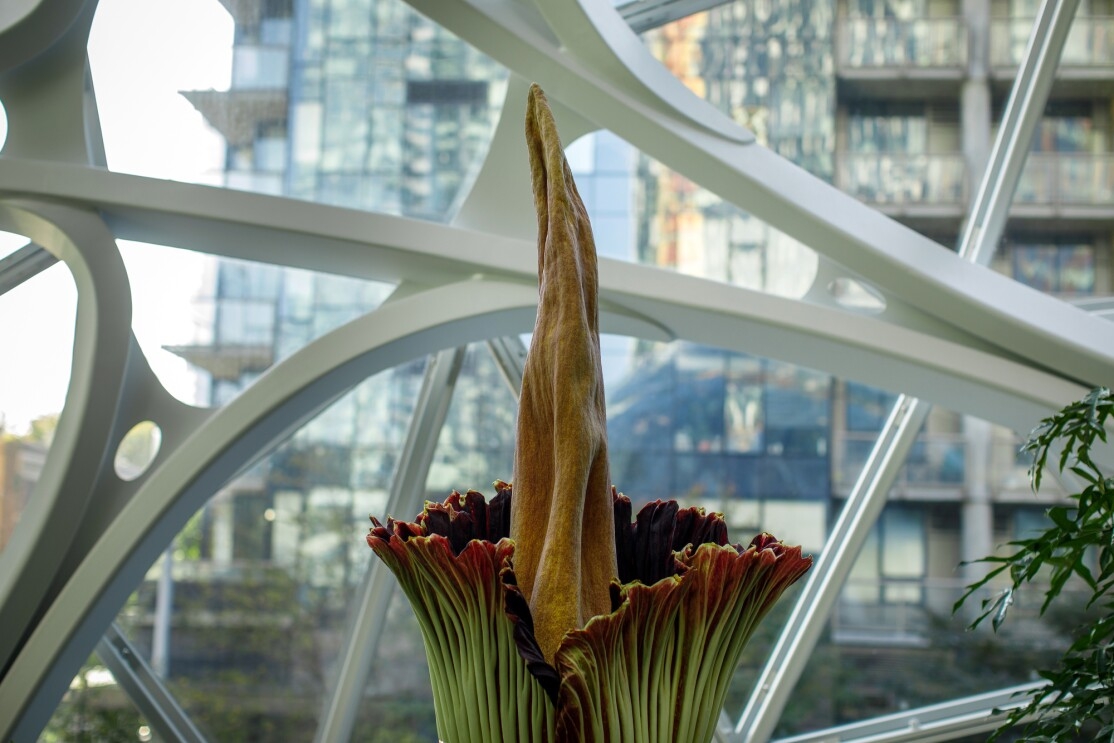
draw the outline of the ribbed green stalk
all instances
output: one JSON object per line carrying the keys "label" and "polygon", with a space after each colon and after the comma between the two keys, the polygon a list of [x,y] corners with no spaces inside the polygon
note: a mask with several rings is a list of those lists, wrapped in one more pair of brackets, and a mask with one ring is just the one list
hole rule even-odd
{"label": "ribbed green stalk", "polygon": [[621,588],[621,605],[612,613],[595,618],[583,629],[568,634],[558,650],[556,661],[562,680],[558,701],[557,738],[558,743],[653,743],[710,741],[738,658],[759,621],[782,591],[808,569],[809,561],[800,557],[800,549],[752,547],[740,552],[735,547],[707,544],[681,555],[687,571],[648,586],[635,582]]}
{"label": "ribbed green stalk", "polygon": [[495,544],[474,539],[455,557],[447,539],[438,535],[377,540],[372,546],[396,576],[419,621],[429,665],[439,737],[446,743],[478,743],[482,741],[522,741],[550,743],[554,740],[554,710],[543,689],[528,670],[517,649],[513,636],[513,625],[503,612],[503,589],[499,576],[514,550],[509,539]]}

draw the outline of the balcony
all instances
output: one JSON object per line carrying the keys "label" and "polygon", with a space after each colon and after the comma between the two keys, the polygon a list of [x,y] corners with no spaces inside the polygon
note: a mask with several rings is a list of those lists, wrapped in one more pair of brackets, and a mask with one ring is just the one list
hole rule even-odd
{"label": "balcony", "polygon": [[1070,153],[1035,153],[1029,155],[1014,198],[1013,214],[1018,217],[1050,218],[1059,217],[1078,219],[1114,219],[1114,154]]}
{"label": "balcony", "polygon": [[962,154],[914,154],[897,152],[856,153],[844,152],[839,154],[836,172],[836,184],[841,190],[894,217],[938,217],[956,219],[962,216],[967,202],[966,164]]}
{"label": "balcony", "polygon": [[[965,592],[964,579],[927,576],[922,578],[897,579],[891,578],[849,579],[832,614],[832,638],[835,643],[865,646],[895,646],[918,647],[938,646],[942,637],[973,617],[982,600],[994,597],[1003,585],[998,582],[984,588],[967,600],[963,614],[957,617],[952,616],[952,605]],[[1041,618],[1039,610],[1045,588],[1038,584],[1016,594],[1004,631],[1012,641],[1024,644],[1063,643],[1065,638],[1058,636],[1056,629]],[[1063,589],[1063,606],[1079,607],[1090,593],[1073,582]]]}
{"label": "balcony", "polygon": [[837,25],[836,62],[844,96],[876,96],[918,98],[950,91],[957,88],[967,64],[967,29],[962,20],[957,18],[903,20],[863,18],[845,18]]}
{"label": "balcony", "polygon": [[230,146],[250,145],[256,138],[258,126],[261,122],[285,121],[287,117],[287,91],[283,89],[235,89],[226,91],[206,90],[180,92],[205,118],[209,124],[223,135]]}
{"label": "balcony", "polygon": [[[965,480],[967,445],[962,434],[922,434],[915,442],[893,486],[891,496],[896,498],[913,497],[920,499],[956,500],[960,497]],[[877,435],[873,432],[843,431],[835,443],[833,483],[833,492],[841,496],[848,494],[872,451]]]}
{"label": "balcony", "polygon": [[226,187],[233,189],[272,195],[282,195],[284,182],[282,172],[263,171],[230,171],[226,173]]}
{"label": "balcony", "polygon": [[286,89],[288,84],[289,56],[289,47],[274,45],[237,45],[233,50],[233,65],[232,88],[241,90]]}
{"label": "balcony", "polygon": [[[1052,95],[1068,98],[1095,96],[1106,96],[1114,94],[1114,17],[1083,15],[1074,19],[1064,47],[1057,75],[1057,82]],[[990,61],[998,92],[1003,95],[1008,91],[1025,51],[1034,20],[1030,18],[997,18],[992,20],[990,42]]]}
{"label": "balcony", "polygon": [[[1071,68],[1103,70],[1107,74],[1114,71],[1114,17],[1099,17],[1077,16],[1073,22],[1063,50],[1060,66],[1062,73]],[[1016,68],[1023,57],[1035,18],[995,18],[991,26],[990,53],[991,65],[996,68]]]}

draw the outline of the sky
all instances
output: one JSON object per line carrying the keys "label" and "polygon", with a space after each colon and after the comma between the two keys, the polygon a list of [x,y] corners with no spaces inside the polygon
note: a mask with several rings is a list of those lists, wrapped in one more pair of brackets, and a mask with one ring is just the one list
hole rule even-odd
{"label": "sky", "polygon": [[[222,183],[223,140],[177,91],[196,89],[227,89],[231,73],[233,22],[218,0],[101,0],[91,32],[89,54],[109,169],[140,175],[216,185]],[[0,414],[4,430],[23,434],[35,417],[60,412],[68,385],[77,292],[65,266],[56,265],[0,297],[0,346],[5,363],[0,363]],[[133,291],[133,329],[156,374],[172,394],[186,402],[197,402],[197,380],[183,360],[163,350],[162,345],[188,343],[197,339],[199,308],[194,300],[202,289],[206,260],[183,250],[119,241]],[[26,243],[20,237],[0,232],[0,258]],[[7,125],[0,121],[0,143]]]}

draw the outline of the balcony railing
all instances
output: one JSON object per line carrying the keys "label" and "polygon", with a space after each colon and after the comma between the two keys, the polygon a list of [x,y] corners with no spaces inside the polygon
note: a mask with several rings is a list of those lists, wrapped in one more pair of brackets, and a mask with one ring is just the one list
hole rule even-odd
{"label": "balcony railing", "polygon": [[233,51],[233,70],[232,87],[238,89],[283,89],[287,87],[289,66],[289,47],[283,46],[249,45],[237,45]]}
{"label": "balcony railing", "polygon": [[283,173],[270,172],[242,171],[228,171],[226,175],[226,184],[228,188],[272,195],[282,195],[283,189]]}
{"label": "balcony railing", "polygon": [[[1060,64],[1060,68],[1114,68],[1114,17],[1094,16],[1077,16],[1073,21],[1064,47]],[[991,21],[990,56],[991,64],[996,67],[1014,67],[1019,65],[1025,50],[1034,22],[1033,18],[998,18]]]}
{"label": "balcony railing", "polygon": [[[946,435],[942,434],[926,435],[922,434],[914,444],[895,483],[894,488],[956,489],[964,484],[966,470],[966,442],[962,434]],[[873,448],[877,435],[872,432],[845,431],[840,434],[838,444],[840,451],[833,483],[837,492],[847,491],[861,472]]]}
{"label": "balcony railing", "polygon": [[840,23],[838,33],[838,63],[842,69],[897,68],[928,69],[957,69],[967,65],[967,33],[965,24],[960,18],[919,19],[903,21],[892,19],[848,18]]}
{"label": "balcony railing", "polygon": [[[933,634],[950,633],[972,619],[982,600],[995,597],[1002,586],[985,587],[967,600],[964,612],[953,618],[952,605],[964,593],[966,580],[926,577],[906,579],[849,579],[832,614],[833,637],[838,642],[861,644],[901,644],[932,645]],[[1046,587],[1034,584],[1016,594],[1005,629],[1012,640],[1024,642],[1063,643],[1066,638],[1057,637],[1053,628],[1041,620],[1039,610]],[[1090,593],[1073,582],[1064,588],[1059,602],[1062,607],[1081,607]]]}
{"label": "balcony railing", "polygon": [[1114,154],[1070,153],[1030,153],[1014,198],[1014,204],[1040,204],[1070,206],[1097,206],[1114,204]]}
{"label": "balcony railing", "polygon": [[893,204],[962,205],[966,204],[966,163],[961,154],[913,154],[894,152],[860,153],[843,152],[839,155],[837,171],[837,185],[846,192],[867,203],[876,205]]}

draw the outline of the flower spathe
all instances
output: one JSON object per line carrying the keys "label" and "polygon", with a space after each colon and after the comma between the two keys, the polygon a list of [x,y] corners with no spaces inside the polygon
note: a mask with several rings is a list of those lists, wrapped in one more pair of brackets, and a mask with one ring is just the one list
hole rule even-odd
{"label": "flower spathe", "polygon": [[[442,504],[429,503],[415,522],[376,521],[366,540],[397,576],[418,617],[429,662],[440,739],[450,743],[493,740],[572,743],[580,741],[649,742],[710,740],[734,669],[749,637],[783,591],[804,574],[812,563],[797,547],[786,547],[768,534],[760,534],[746,547],[729,544],[721,515],[658,500],[645,506],[632,524],[630,501],[623,495],[612,495],[616,529],[616,552],[627,583],[611,583],[611,611],[592,617],[584,627],[566,633],[551,665],[544,660],[535,635],[529,607],[516,583],[513,564],[515,545],[506,536],[512,501],[511,486],[498,482],[498,495],[488,504],[480,493],[453,494]],[[675,541],[695,539],[675,551]]]}

